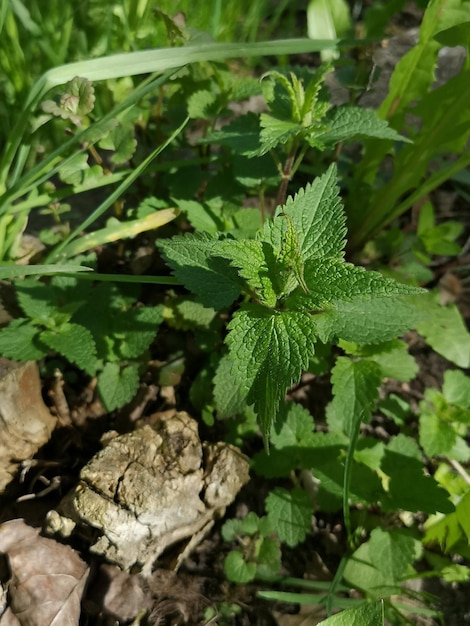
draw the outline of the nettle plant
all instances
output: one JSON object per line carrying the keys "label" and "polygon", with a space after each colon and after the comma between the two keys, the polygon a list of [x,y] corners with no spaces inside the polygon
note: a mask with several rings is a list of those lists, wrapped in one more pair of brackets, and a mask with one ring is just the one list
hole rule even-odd
{"label": "nettle plant", "polygon": [[405,297],[422,292],[419,288],[398,283],[381,275],[347,263],[344,259],[345,233],[345,218],[338,194],[336,168],[333,164],[328,171],[277,209],[272,219],[267,220],[254,239],[237,239],[203,233],[189,234],[158,242],[158,246],[178,280],[205,305],[218,309],[230,306],[242,295],[243,301],[228,325],[227,345],[228,353],[222,359],[216,372],[214,394],[219,414],[226,415],[237,413],[241,406],[253,404],[266,444],[281,402],[292,383],[297,382],[314,357],[317,342],[330,343],[339,338],[360,344],[375,344],[390,340],[414,324],[414,309]]}

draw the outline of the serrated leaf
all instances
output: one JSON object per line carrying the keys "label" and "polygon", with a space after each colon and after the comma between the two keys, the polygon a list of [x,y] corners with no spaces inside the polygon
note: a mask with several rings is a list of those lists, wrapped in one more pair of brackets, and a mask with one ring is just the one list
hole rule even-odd
{"label": "serrated leaf", "polygon": [[295,488],[290,492],[281,488],[275,488],[266,499],[266,509],[271,522],[277,533],[281,541],[291,547],[294,547],[303,541],[310,530],[312,526],[312,521],[313,507],[309,497],[306,492],[299,488]]}
{"label": "serrated leaf", "polygon": [[38,360],[42,358],[47,352],[47,346],[41,345],[39,338],[39,329],[33,325],[25,318],[20,318],[12,320],[8,326],[0,330],[0,354],[4,357],[19,361]]}
{"label": "serrated leaf", "polygon": [[339,357],[332,371],[333,399],[328,408],[327,416],[329,427],[334,431],[342,431],[351,436],[357,419],[363,422],[369,421],[373,406],[378,397],[378,389],[381,383],[381,371],[379,365],[369,360],[354,361],[346,357]]}
{"label": "serrated leaf", "polygon": [[398,582],[408,574],[413,563],[421,557],[422,553],[422,546],[420,541],[414,538],[409,534],[400,530],[384,531],[379,528],[375,528],[371,533],[369,541],[369,553],[372,565],[382,572],[387,579],[394,582]]}
{"label": "serrated leaf", "polygon": [[227,577],[230,581],[240,584],[245,584],[253,580],[256,574],[256,563],[246,562],[240,552],[236,551],[231,551],[227,556],[224,563],[224,570]]}
{"label": "serrated leaf", "polygon": [[381,600],[380,602],[368,603],[353,609],[348,609],[319,622],[317,626],[384,626],[384,612],[383,603]]}
{"label": "serrated leaf", "polygon": [[221,419],[236,415],[242,412],[246,405],[246,393],[242,386],[242,381],[237,381],[234,377],[232,371],[234,368],[234,364],[229,354],[227,354],[220,359],[214,379],[214,398],[216,405],[218,415]]}
{"label": "serrated leaf", "polygon": [[240,292],[235,269],[230,267],[228,261],[224,266],[224,260],[213,258],[213,254],[217,252],[217,239],[205,234],[195,235],[189,234],[185,236],[178,236],[168,240],[160,240],[157,244],[169,266],[173,269],[175,276],[185,285],[187,289],[198,295],[202,304],[218,309],[228,306],[237,298]]}
{"label": "serrated leaf", "polygon": [[324,121],[328,124],[328,130],[317,133],[318,138],[324,142],[327,146],[333,146],[337,143],[363,137],[374,137],[380,139],[384,139],[413,143],[409,139],[399,134],[395,129],[391,128],[385,120],[379,118],[374,110],[365,109],[360,107],[343,106],[333,108],[328,112]]}
{"label": "serrated leaf", "polygon": [[190,95],[188,102],[188,116],[193,119],[203,118],[204,119],[210,118],[216,116],[220,107],[217,103],[217,95],[207,90],[200,90]]}
{"label": "serrated leaf", "polygon": [[304,408],[300,404],[294,403],[285,404],[285,410],[280,413],[277,420],[273,426],[270,439],[273,446],[279,450],[290,447],[307,447],[311,445],[315,439],[313,431],[314,423],[312,415]]}
{"label": "serrated leaf", "polygon": [[260,114],[260,123],[261,129],[259,138],[261,145],[257,151],[255,156],[262,156],[279,145],[284,145],[291,139],[293,139],[300,135],[303,129],[299,123],[288,120],[280,119],[264,113]]}
{"label": "serrated leaf", "polygon": [[127,359],[138,358],[147,349],[154,339],[159,326],[163,319],[163,312],[161,307],[135,307],[119,313],[113,317],[111,330],[113,335],[118,339],[118,349],[120,354],[123,359]]}
{"label": "serrated leaf", "polygon": [[57,302],[55,301],[54,294],[50,287],[34,279],[26,279],[16,284],[16,295],[18,303],[25,314],[32,319],[40,319],[46,321],[52,319],[57,312]]}
{"label": "serrated leaf", "polygon": [[129,365],[122,368],[116,363],[107,363],[98,377],[97,388],[105,407],[108,411],[112,411],[123,406],[127,403],[131,401],[137,391],[139,383],[138,364]]}
{"label": "serrated leaf", "polygon": [[46,330],[40,333],[40,340],[45,344],[63,356],[69,361],[75,364],[86,372],[91,375],[95,374],[96,362],[96,345],[92,335],[89,330],[78,324],[72,323],[65,323],[56,330]]}
{"label": "serrated leaf", "polygon": [[65,93],[62,95],[59,106],[53,100],[47,100],[42,103],[42,109],[47,113],[73,122],[77,126],[81,125],[84,117],[93,110],[95,100],[94,87],[89,79],[77,76],[65,85]]}
{"label": "serrated leaf", "polygon": [[299,246],[304,264],[310,259],[342,258],[346,235],[345,216],[339,197],[339,189],[336,183],[337,171],[336,167],[333,163],[324,174],[316,178],[312,184],[308,184],[293,197],[289,197],[282,209],[277,210],[275,219],[271,222],[267,222],[261,236],[262,240],[269,242],[275,250],[281,250],[285,228],[285,219],[279,213],[284,213],[290,217],[296,230]]}
{"label": "serrated leaf", "polygon": [[416,311],[412,304],[402,297],[380,296],[376,297],[370,296],[368,297],[359,297],[351,301],[337,301],[331,309],[315,316],[315,322],[317,326],[319,338],[326,343],[337,337],[360,343],[369,343],[373,344],[393,338],[416,325]]}
{"label": "serrated leaf", "polygon": [[249,304],[243,306],[234,316],[228,327],[229,332],[227,339],[233,364],[233,374],[246,395],[248,404],[254,404],[264,438],[268,436],[280,403],[291,384],[299,379],[302,371],[307,368],[309,362],[314,353],[315,329],[311,317],[305,313],[273,311],[254,304]]}

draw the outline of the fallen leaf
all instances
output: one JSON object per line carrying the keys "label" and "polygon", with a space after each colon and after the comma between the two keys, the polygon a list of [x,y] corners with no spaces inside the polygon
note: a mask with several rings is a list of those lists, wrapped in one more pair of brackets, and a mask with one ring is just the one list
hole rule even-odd
{"label": "fallen leaf", "polygon": [[80,618],[80,604],[82,595],[89,572],[86,565],[70,547],[39,535],[40,529],[27,526],[22,519],[8,521],[0,526],[0,551],[5,554],[11,574],[8,584],[8,602],[11,613],[17,618],[18,622],[10,621],[0,622],[1,626],[12,626],[16,624],[23,626],[77,626]]}

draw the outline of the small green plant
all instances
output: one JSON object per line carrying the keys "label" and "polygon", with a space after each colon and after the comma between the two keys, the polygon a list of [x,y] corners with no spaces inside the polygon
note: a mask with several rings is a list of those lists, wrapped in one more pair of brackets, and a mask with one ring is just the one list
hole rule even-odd
{"label": "small green plant", "polygon": [[40,360],[51,352],[59,354],[88,374],[97,376],[97,388],[106,410],[111,411],[124,405],[132,399],[138,388],[142,356],[154,339],[162,318],[162,308],[136,305],[136,289],[120,289],[110,283],[104,283],[94,286],[89,282],[83,282],[71,277],[55,276],[47,284],[31,279],[25,279],[17,284],[16,292],[19,305],[25,315],[14,320],[5,328],[0,331],[0,351],[3,355],[16,360]]}
{"label": "small green plant", "polygon": [[[215,378],[215,398],[221,415],[234,414],[242,400],[254,405],[266,443],[281,402],[292,383],[297,381],[314,357],[316,342],[329,343],[339,338],[360,343],[375,343],[391,339],[413,324],[414,310],[406,301],[406,296],[419,293],[419,289],[397,283],[380,275],[346,263],[343,258],[345,221],[338,196],[335,167],[331,166],[327,172],[277,210],[272,220],[268,220],[254,239],[233,239],[207,235],[188,235],[158,242],[159,246],[177,279],[196,295],[202,303],[217,309],[230,305],[243,292],[246,300],[231,319],[227,341],[229,353],[222,361]],[[237,392],[225,393],[229,384]]]}

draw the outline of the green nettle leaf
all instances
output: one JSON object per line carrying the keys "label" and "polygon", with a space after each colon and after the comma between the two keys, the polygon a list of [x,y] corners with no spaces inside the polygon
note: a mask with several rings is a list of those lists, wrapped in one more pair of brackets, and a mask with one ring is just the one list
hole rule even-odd
{"label": "green nettle leaf", "polygon": [[266,499],[266,508],[269,518],[281,541],[291,547],[294,547],[303,541],[308,533],[311,529],[312,523],[313,506],[307,493],[300,488],[295,487],[291,492],[281,488],[277,488],[272,491]]}
{"label": "green nettle leaf", "polygon": [[293,381],[299,380],[302,371],[306,369],[310,360],[314,353],[315,328],[310,316],[306,313],[274,311],[258,304],[248,304],[243,306],[235,314],[228,327],[229,331],[227,340],[233,360],[233,375],[242,382],[248,403],[254,405],[265,439],[268,434],[279,407],[280,402]]}
{"label": "green nettle leaf", "polygon": [[40,339],[42,342],[91,375],[95,374],[96,364],[96,345],[92,335],[86,328],[78,324],[72,323],[65,323],[56,330],[46,330],[40,333]]}
{"label": "green nettle leaf", "polygon": [[364,604],[356,608],[345,610],[318,623],[318,626],[384,626],[384,610],[383,603],[382,601],[376,602]]}
{"label": "green nettle leaf", "polygon": [[342,431],[351,436],[358,417],[363,423],[368,421],[375,402],[378,398],[378,390],[382,379],[380,365],[370,360],[354,361],[346,357],[339,357],[332,371],[333,399],[328,408],[327,413],[328,424],[333,432]]}
{"label": "green nettle leaf", "polygon": [[362,137],[375,137],[375,138],[412,143],[409,139],[401,135],[388,125],[386,121],[379,118],[374,110],[370,110],[359,107],[345,106],[331,108],[324,121],[328,124],[328,129],[317,133],[316,139],[323,141],[325,145],[332,146],[340,142],[354,139]]}
{"label": "green nettle leaf", "polygon": [[160,240],[157,244],[169,266],[173,269],[175,276],[190,290],[198,295],[202,304],[218,309],[228,306],[239,296],[240,289],[237,283],[235,270],[219,259],[214,259],[214,253],[217,249],[217,239],[207,234],[193,235],[189,234],[185,236],[178,236],[168,240]]}
{"label": "green nettle leaf", "polygon": [[105,407],[108,411],[112,411],[123,406],[131,400],[137,391],[139,382],[138,364],[129,365],[121,368],[117,363],[111,362],[106,364],[98,378],[97,388]]}
{"label": "green nettle leaf", "polygon": [[231,304],[243,286],[245,293],[256,302],[243,304],[228,326],[229,361],[233,364],[229,373],[227,361],[217,376],[216,394],[224,415],[234,405],[221,399],[221,385],[232,373],[236,390],[237,405],[241,394],[248,404],[253,404],[265,439],[277,414],[280,403],[291,384],[297,381],[313,357],[315,342],[319,339],[326,343],[338,338],[359,343],[378,343],[390,340],[414,324],[414,309],[403,296],[420,293],[420,289],[398,283],[381,275],[347,263],[343,260],[345,241],[345,216],[340,203],[336,181],[336,168],[333,164],[325,173],[276,210],[274,218],[266,222],[254,239],[217,239],[206,234],[178,237],[158,244],[177,278],[198,296],[202,303],[218,308]]}
{"label": "green nettle leaf", "polygon": [[228,353],[220,359],[214,379],[214,397],[217,408],[217,413],[220,418],[226,418],[242,412],[246,405],[246,393],[243,389],[240,382],[234,378],[232,371],[234,367],[234,362]]}
{"label": "green nettle leaf", "polygon": [[0,330],[0,354],[5,357],[19,361],[38,360],[47,354],[47,346],[43,345],[39,339],[39,335],[40,329],[35,326],[28,320],[24,318],[17,318],[11,322],[8,326]]}

